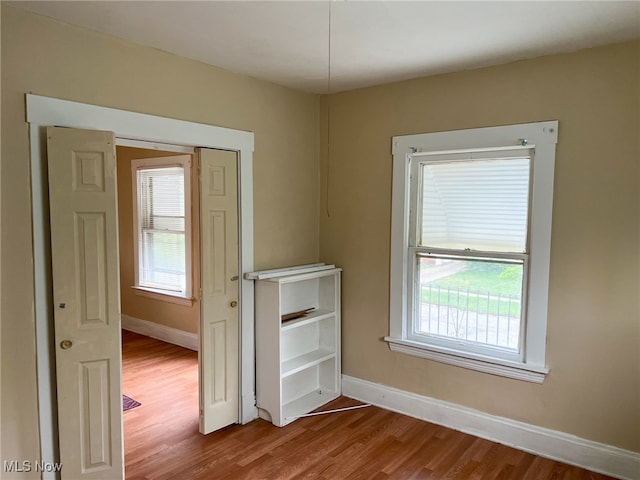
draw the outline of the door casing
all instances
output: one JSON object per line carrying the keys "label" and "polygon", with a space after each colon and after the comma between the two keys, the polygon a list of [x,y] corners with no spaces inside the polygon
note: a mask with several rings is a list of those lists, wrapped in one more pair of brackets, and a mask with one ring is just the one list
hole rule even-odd
{"label": "door casing", "polygon": [[[253,167],[254,133],[74,102],[30,94],[26,94],[27,118],[30,128],[32,207],[34,254],[34,282],[37,370],[41,461],[54,462],[58,460],[57,437],[57,416],[53,319],[51,288],[52,283],[47,176],[46,139],[46,126],[53,126],[112,131],[117,138],[233,151],[237,152],[238,170],[240,277],[239,303],[240,307],[239,420],[244,424],[258,417],[255,405],[254,285],[252,280],[245,280],[241,274],[253,271]],[[56,478],[45,474],[42,478]]]}

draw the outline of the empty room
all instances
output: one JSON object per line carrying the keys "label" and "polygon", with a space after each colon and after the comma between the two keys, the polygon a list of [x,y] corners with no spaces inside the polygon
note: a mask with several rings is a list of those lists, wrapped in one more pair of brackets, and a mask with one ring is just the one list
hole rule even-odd
{"label": "empty room", "polygon": [[2,479],[295,479],[452,479],[640,478],[640,3],[635,1],[509,2],[298,1],[286,2],[43,2],[1,1],[1,388],[0,392]]}

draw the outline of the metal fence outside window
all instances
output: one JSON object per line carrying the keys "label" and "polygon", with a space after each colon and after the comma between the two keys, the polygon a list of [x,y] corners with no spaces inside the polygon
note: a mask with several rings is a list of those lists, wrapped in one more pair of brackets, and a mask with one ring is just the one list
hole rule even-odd
{"label": "metal fence outside window", "polygon": [[500,294],[477,290],[467,290],[456,288],[442,288],[430,285],[423,285],[421,289],[420,314],[416,328],[417,332],[483,344],[518,351],[521,317],[520,313],[521,305],[521,300],[520,296]]}

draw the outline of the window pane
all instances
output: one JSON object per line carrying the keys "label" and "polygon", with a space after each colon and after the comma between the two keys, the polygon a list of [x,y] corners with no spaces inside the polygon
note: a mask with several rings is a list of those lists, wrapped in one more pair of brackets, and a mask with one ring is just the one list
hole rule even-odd
{"label": "window pane", "polygon": [[448,249],[465,249],[502,252],[526,252],[529,185],[529,158],[503,159],[452,161],[437,161],[422,164],[422,201],[420,245]]}
{"label": "window pane", "polygon": [[144,286],[178,292],[184,292],[186,288],[185,215],[184,167],[171,166],[139,169],[136,174],[138,182],[140,257],[139,284]]}
{"label": "window pane", "polygon": [[418,272],[419,276],[417,300],[416,304],[415,333],[456,340],[518,352],[521,325],[523,262],[509,263],[491,261],[445,258],[436,256],[418,257]]}
{"label": "window pane", "polygon": [[185,219],[184,172],[182,167],[167,167],[138,170],[138,177],[140,196],[140,203],[143,228],[161,230],[184,231]]}
{"label": "window pane", "polygon": [[178,291],[183,291],[185,287],[185,234],[144,231],[142,237],[142,266],[140,278],[140,285]]}

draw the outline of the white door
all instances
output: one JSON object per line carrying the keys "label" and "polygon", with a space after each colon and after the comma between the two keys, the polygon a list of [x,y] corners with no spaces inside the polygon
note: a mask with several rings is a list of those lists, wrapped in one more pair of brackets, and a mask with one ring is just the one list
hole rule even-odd
{"label": "white door", "polygon": [[238,287],[239,283],[237,166],[236,152],[205,149],[199,149],[200,171],[201,264],[202,290],[200,330],[200,432],[206,434],[239,421],[239,304]]}
{"label": "white door", "polygon": [[120,315],[118,256],[115,143],[113,133],[62,128],[47,128],[53,290],[60,459],[63,465],[61,479],[124,479],[122,421]]}

